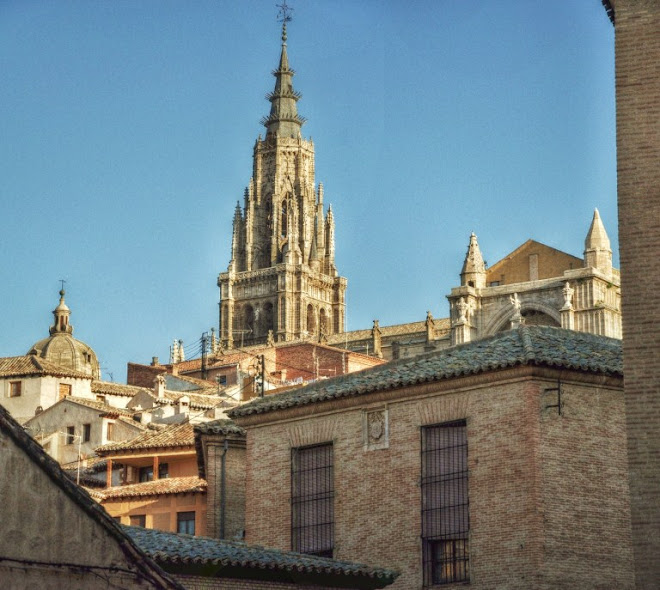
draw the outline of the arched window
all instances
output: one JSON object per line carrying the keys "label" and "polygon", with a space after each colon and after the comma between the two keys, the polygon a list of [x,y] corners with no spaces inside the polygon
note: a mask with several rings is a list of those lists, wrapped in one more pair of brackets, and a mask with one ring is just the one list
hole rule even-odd
{"label": "arched window", "polygon": [[263,333],[267,334],[269,330],[275,330],[274,326],[273,309],[273,305],[270,301],[264,304],[263,313],[263,324],[264,328]]}
{"label": "arched window", "polygon": [[306,323],[307,327],[307,331],[309,335],[314,335],[316,332],[316,320],[314,307],[310,303],[307,307],[307,321]]}
{"label": "arched window", "polygon": [[282,237],[286,237],[288,230],[288,206],[286,198],[282,203],[281,214],[281,222],[280,229]]}
{"label": "arched window", "polygon": [[244,329],[248,330],[250,335],[254,332],[255,325],[254,324],[254,311],[251,305],[246,305],[244,312],[244,322],[245,320]]}
{"label": "arched window", "polygon": [[323,335],[328,335],[328,330],[326,310],[322,308],[319,313],[319,333]]}

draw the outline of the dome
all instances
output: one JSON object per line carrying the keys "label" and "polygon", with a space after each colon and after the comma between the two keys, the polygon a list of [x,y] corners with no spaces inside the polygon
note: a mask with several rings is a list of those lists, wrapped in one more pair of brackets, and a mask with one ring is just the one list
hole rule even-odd
{"label": "dome", "polygon": [[95,379],[100,379],[100,366],[96,355],[93,349],[82,341],[75,339],[72,335],[73,327],[69,322],[70,310],[64,300],[65,291],[61,289],[59,306],[53,311],[54,323],[50,328],[50,336],[35,343],[28,352],[62,367],[88,374]]}

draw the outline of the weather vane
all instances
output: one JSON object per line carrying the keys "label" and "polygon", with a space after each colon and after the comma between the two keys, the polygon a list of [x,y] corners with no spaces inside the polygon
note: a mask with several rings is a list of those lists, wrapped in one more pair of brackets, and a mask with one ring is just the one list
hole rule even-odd
{"label": "weather vane", "polygon": [[293,12],[293,8],[286,4],[286,0],[282,0],[282,4],[276,5],[279,9],[278,16],[278,22],[286,23],[291,21],[292,17],[291,13]]}

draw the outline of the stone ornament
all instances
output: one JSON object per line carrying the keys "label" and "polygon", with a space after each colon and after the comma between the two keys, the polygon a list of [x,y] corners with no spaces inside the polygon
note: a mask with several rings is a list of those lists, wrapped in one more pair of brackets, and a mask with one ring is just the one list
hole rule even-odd
{"label": "stone ornament", "polygon": [[572,302],[573,295],[575,290],[570,286],[568,280],[563,287],[562,292],[564,297],[564,301],[563,310],[569,310],[573,309]]}
{"label": "stone ornament", "polygon": [[389,445],[389,435],[388,412],[385,408],[379,410],[364,412],[363,417],[363,425],[365,445],[365,450],[373,450],[387,448]]}

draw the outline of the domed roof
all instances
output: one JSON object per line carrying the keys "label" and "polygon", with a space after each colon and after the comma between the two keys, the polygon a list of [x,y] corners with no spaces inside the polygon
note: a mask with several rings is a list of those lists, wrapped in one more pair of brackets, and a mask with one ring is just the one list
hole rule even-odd
{"label": "domed roof", "polygon": [[93,349],[82,341],[75,339],[72,335],[73,327],[69,322],[70,310],[64,300],[65,291],[61,289],[59,305],[53,310],[54,324],[49,328],[50,336],[35,343],[28,352],[62,367],[87,374],[96,379],[100,379],[100,366],[96,355]]}

